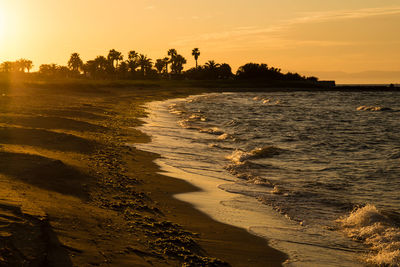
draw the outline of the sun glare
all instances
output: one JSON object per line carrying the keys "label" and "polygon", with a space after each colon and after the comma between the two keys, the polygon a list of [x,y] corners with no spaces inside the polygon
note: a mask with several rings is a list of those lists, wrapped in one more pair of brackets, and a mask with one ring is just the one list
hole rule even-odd
{"label": "sun glare", "polygon": [[4,18],[2,12],[2,10],[0,10],[0,39],[1,37],[0,42],[3,38],[4,28],[4,21],[3,23]]}
{"label": "sun glare", "polygon": [[5,15],[4,8],[0,6],[0,42],[3,42],[4,41],[5,27]]}

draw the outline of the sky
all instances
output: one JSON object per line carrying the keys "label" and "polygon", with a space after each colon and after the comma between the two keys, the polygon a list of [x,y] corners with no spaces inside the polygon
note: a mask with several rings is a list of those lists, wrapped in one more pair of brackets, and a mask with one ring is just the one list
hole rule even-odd
{"label": "sky", "polygon": [[147,55],[154,60],[165,57],[168,49],[174,48],[188,60],[187,68],[194,66],[195,62],[190,51],[197,46],[200,50],[199,64],[203,64],[209,60],[214,60],[218,63],[229,63],[234,71],[240,66],[248,62],[263,63],[289,71],[331,79],[341,77],[339,82],[355,82],[347,73],[356,73],[359,80],[368,83],[383,81],[400,83],[400,0],[282,0],[278,1],[262,0],[81,0],[0,0],[0,62],[25,58],[32,60],[36,69],[41,64],[52,63],[66,65],[71,53],[78,52],[84,61],[92,59],[99,55],[106,55],[111,48],[120,51],[126,56],[129,50],[133,50]]}

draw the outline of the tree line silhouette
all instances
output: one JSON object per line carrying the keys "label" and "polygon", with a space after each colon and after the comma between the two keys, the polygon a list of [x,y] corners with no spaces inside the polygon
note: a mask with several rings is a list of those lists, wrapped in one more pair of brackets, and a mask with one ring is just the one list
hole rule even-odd
{"label": "tree line silhouette", "polygon": [[[68,61],[66,66],[54,64],[41,64],[36,75],[47,78],[76,78],[99,79],[181,79],[204,80],[229,79],[248,80],[283,81],[306,81],[317,82],[319,78],[313,77],[306,77],[296,73],[282,73],[281,69],[270,67],[266,64],[248,63],[240,67],[234,75],[230,66],[226,63],[219,64],[212,60],[207,61],[204,65],[199,65],[198,60],[201,54],[199,48],[194,48],[191,53],[196,63],[196,66],[183,72],[184,66],[187,62],[186,58],[178,53],[176,49],[169,49],[166,56],[155,60],[155,62],[145,54],[141,54],[133,50],[128,52],[126,61],[121,52],[114,49],[109,50],[107,56],[100,55],[95,58],[84,63],[78,53],[72,53]],[[0,64],[0,72],[6,73],[29,73],[33,66],[31,60],[21,59],[14,62],[7,61]]]}

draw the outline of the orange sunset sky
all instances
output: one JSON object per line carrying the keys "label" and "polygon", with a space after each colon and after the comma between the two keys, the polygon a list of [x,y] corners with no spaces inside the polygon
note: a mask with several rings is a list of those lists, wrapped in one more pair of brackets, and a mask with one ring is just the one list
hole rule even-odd
{"label": "orange sunset sky", "polygon": [[[106,55],[109,49],[113,48],[126,54],[130,49],[145,54],[154,60],[166,56],[166,51],[170,48],[176,48],[188,61],[186,68],[193,66],[194,60],[190,51],[195,47],[199,47],[201,52],[199,60],[200,65],[211,59],[219,63],[229,63],[235,72],[239,66],[248,62],[266,63],[271,66],[282,68],[283,71],[293,71],[308,75],[316,75],[324,79],[335,79],[339,82],[359,82],[372,83],[389,82],[400,83],[400,0],[282,0],[278,1],[262,0],[115,0],[0,0],[0,62],[25,58],[32,60],[36,69],[40,64],[49,63],[66,64],[71,53],[78,52],[84,61],[91,59],[98,55]],[[359,80],[352,78],[347,73],[355,73]]]}

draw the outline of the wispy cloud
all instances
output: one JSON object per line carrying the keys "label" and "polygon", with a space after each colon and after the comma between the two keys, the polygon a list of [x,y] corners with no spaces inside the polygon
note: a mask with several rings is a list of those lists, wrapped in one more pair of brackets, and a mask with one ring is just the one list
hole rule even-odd
{"label": "wispy cloud", "polygon": [[153,5],[148,5],[150,6],[146,6],[145,9],[148,10],[154,9],[157,7]]}
{"label": "wispy cloud", "polygon": [[293,25],[303,23],[309,23],[316,22],[329,21],[349,19],[359,19],[371,17],[376,16],[383,16],[400,14],[400,6],[390,6],[392,7],[368,8],[361,9],[355,10],[344,10],[332,11],[318,12],[304,13],[303,12],[304,16],[296,18],[286,21],[285,25]]}
{"label": "wispy cloud", "polygon": [[322,22],[352,19],[359,19],[377,16],[395,15],[400,14],[400,6],[391,6],[393,7],[371,8],[352,10],[347,10],[331,11],[307,13],[302,13],[301,16],[288,20],[282,21],[277,24],[262,28],[253,26],[248,26],[238,27],[231,30],[219,32],[215,32],[198,35],[187,36],[175,41],[170,45],[185,46],[204,42],[211,43],[227,40],[231,43],[237,41],[254,39],[256,43],[268,42],[268,46],[280,45],[278,47],[292,46],[292,44],[301,45],[326,46],[349,45],[349,42],[323,41],[317,41],[313,40],[303,41],[284,40],[281,34],[298,25]]}

